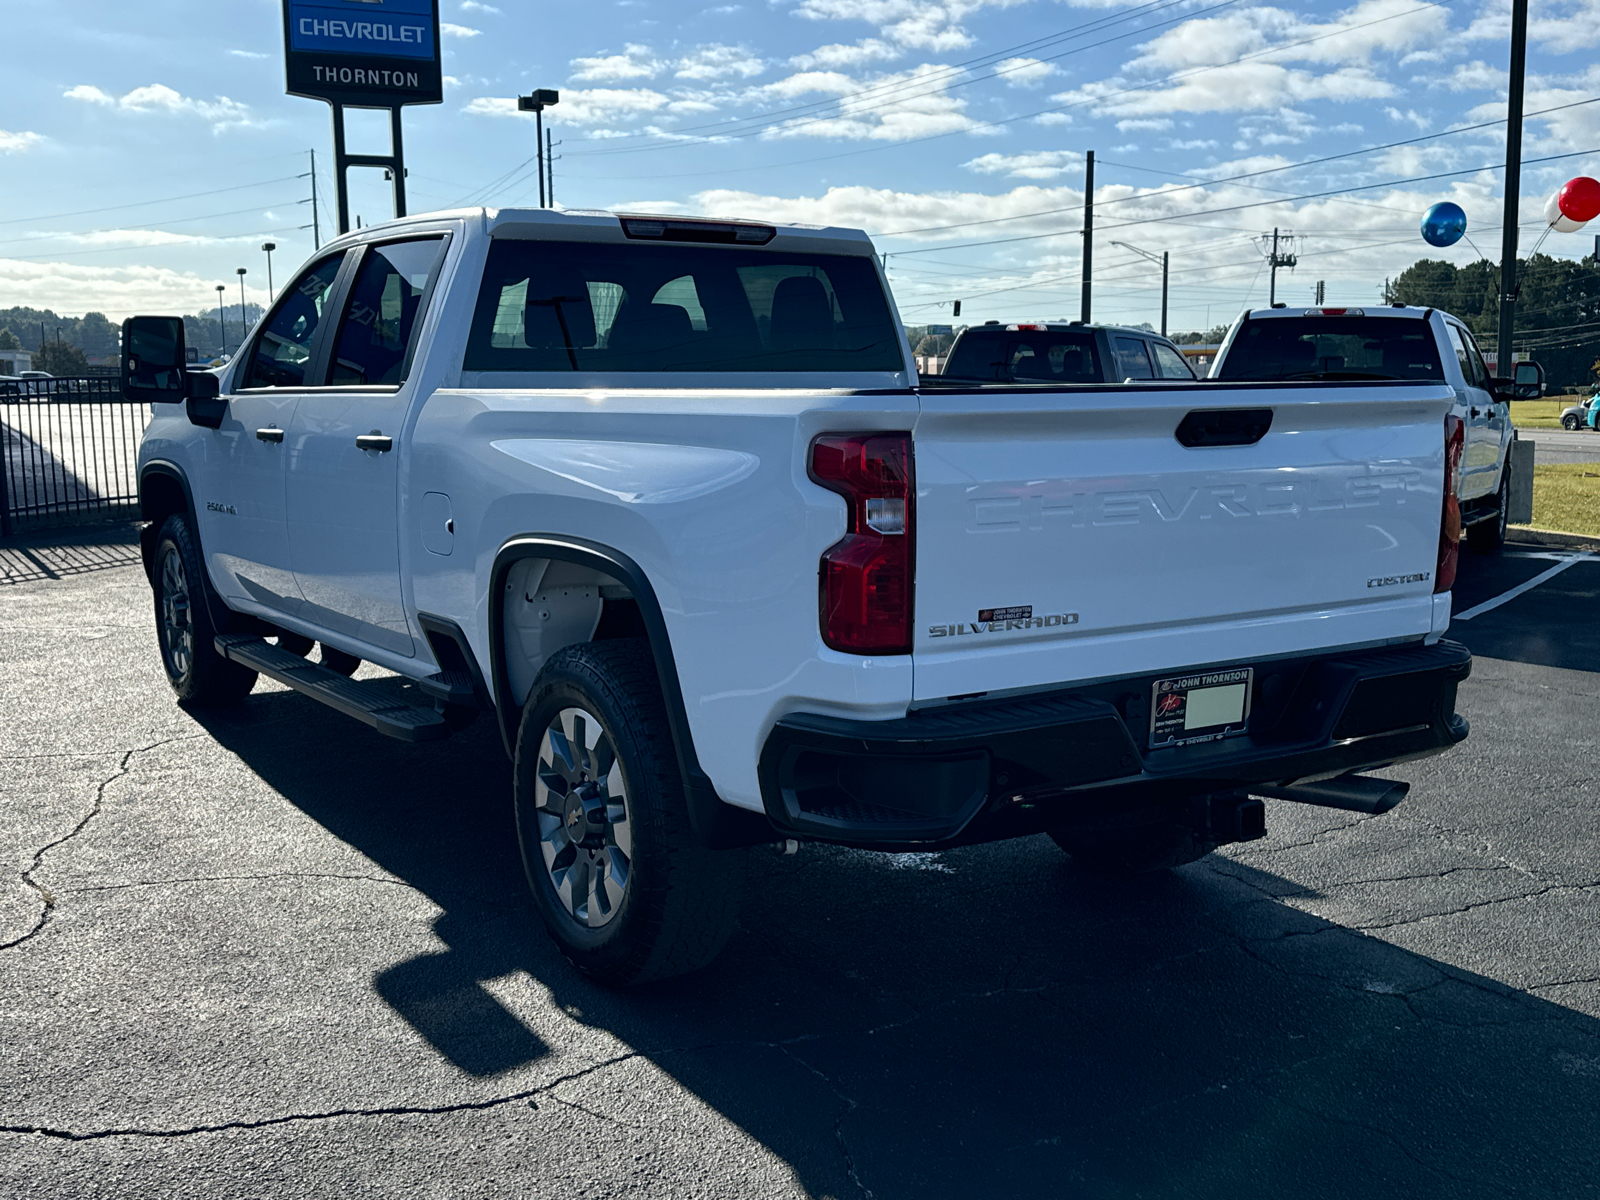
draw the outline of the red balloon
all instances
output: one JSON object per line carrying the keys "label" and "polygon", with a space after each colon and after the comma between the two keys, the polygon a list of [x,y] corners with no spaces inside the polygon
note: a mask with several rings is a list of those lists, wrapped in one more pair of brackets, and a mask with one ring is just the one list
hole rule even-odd
{"label": "red balloon", "polygon": [[1557,201],[1561,214],[1574,221],[1587,222],[1600,216],[1600,182],[1591,177],[1577,177],[1565,183],[1558,193]]}

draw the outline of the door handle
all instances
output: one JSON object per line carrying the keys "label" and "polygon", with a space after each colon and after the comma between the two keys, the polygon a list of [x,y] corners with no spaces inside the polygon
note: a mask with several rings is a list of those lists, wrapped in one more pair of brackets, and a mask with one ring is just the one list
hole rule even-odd
{"label": "door handle", "polygon": [[364,451],[389,452],[392,448],[392,438],[377,431],[368,434],[356,436],[355,443],[358,448]]}
{"label": "door handle", "polygon": [[284,430],[273,427],[256,429],[255,436],[259,441],[271,443],[282,443],[284,436]]}
{"label": "door handle", "polygon": [[1470,412],[1471,417],[1475,418],[1479,417],[1480,413],[1479,409],[1475,406],[1471,407]]}

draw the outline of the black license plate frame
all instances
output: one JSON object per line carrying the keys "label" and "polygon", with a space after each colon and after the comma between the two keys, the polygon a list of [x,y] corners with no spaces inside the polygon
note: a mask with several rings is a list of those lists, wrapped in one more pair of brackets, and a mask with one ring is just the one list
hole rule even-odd
{"label": "black license plate frame", "polygon": [[[1198,744],[1242,735],[1247,732],[1253,690],[1254,668],[1236,667],[1157,679],[1152,683],[1148,745],[1152,750]],[[1199,722],[1192,725],[1188,722],[1196,716]],[[1236,716],[1233,704],[1238,701]]]}

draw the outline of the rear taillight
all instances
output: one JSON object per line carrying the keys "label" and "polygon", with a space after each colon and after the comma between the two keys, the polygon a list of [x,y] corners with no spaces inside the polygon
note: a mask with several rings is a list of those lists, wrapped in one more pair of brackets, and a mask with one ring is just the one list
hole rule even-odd
{"label": "rear taillight", "polygon": [[1436,564],[1434,593],[1450,592],[1456,577],[1462,528],[1460,508],[1456,493],[1464,444],[1464,424],[1460,418],[1452,414],[1445,417],[1444,430],[1444,494],[1438,554]]}
{"label": "rear taillight", "polygon": [[848,513],[847,534],[823,554],[820,563],[820,621],[823,640],[831,649],[858,654],[903,654],[911,651],[914,520],[913,455],[911,433],[821,434],[811,445],[810,477],[821,486],[845,497]]}

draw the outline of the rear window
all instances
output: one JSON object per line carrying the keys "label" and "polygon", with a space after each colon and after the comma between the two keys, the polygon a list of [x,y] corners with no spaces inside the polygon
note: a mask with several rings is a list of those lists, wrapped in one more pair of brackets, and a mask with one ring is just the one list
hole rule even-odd
{"label": "rear window", "polygon": [[1228,380],[1249,381],[1335,379],[1392,379],[1440,382],[1444,377],[1432,329],[1427,321],[1411,318],[1350,316],[1344,317],[1314,317],[1279,317],[1245,322],[1224,358],[1217,378]]}
{"label": "rear window", "polygon": [[465,370],[512,372],[793,372],[898,371],[904,369],[901,342],[872,262],[865,257],[795,254],[734,248],[497,240],[491,247],[464,360]]}
{"label": "rear window", "polygon": [[968,330],[960,336],[943,370],[943,375],[996,382],[1035,381],[1097,383],[1103,381],[1093,334],[1067,331],[1002,331]]}

